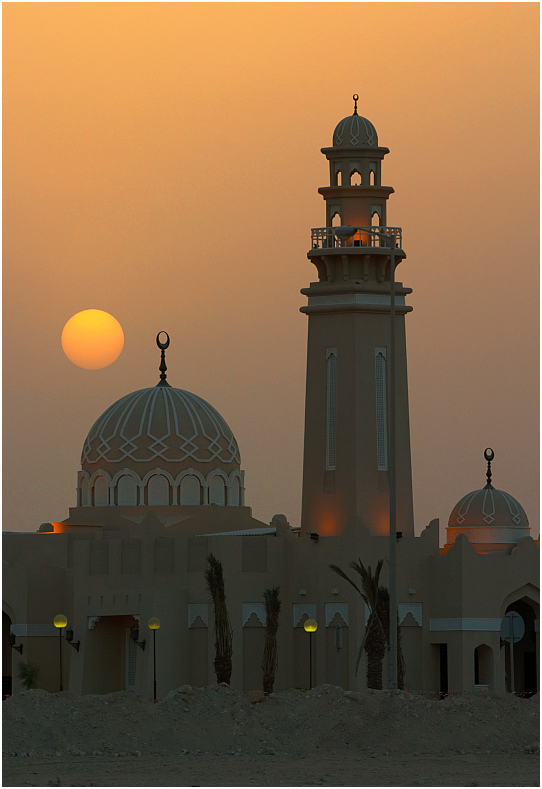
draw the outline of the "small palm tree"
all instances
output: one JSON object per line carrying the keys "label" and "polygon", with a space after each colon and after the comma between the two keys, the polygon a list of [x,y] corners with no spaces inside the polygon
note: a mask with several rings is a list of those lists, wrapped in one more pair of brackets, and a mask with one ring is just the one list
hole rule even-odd
{"label": "small palm tree", "polygon": [[214,609],[215,644],[215,655],[214,666],[218,684],[224,682],[230,685],[232,668],[232,630],[226,605],[222,563],[215,558],[213,554],[209,554],[207,560],[209,565],[206,571],[206,582],[213,601]]}
{"label": "small palm tree", "polygon": [[262,661],[263,679],[263,691],[266,696],[272,693],[278,664],[277,637],[277,633],[281,603],[279,599],[279,587],[274,587],[265,590],[264,595],[266,611],[266,633],[264,649]]}
{"label": "small palm tree", "polygon": [[[367,687],[375,689],[382,689],[382,665],[388,641],[389,629],[389,594],[387,589],[379,585],[379,581],[383,560],[379,561],[373,574],[370,566],[366,567],[359,561],[350,563],[351,568],[357,572],[361,579],[361,588],[340,568],[335,565],[330,565],[331,569],[353,586],[369,608],[370,613],[364,637],[361,644],[356,664],[356,675],[358,670],[361,657],[364,647],[368,655],[367,670]],[[398,638],[398,686],[402,689],[404,685],[404,661]]]}
{"label": "small palm tree", "polygon": [[37,679],[39,672],[39,668],[36,664],[29,661],[28,662],[20,661],[18,664],[18,675],[22,685],[26,689],[37,689]]}

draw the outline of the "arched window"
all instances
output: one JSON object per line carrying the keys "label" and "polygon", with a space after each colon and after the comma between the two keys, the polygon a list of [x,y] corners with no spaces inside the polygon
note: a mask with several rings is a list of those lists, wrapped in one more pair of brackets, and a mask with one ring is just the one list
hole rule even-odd
{"label": "arched window", "polygon": [[335,185],[337,186],[341,186],[342,184],[342,175],[340,167],[338,165],[335,171]]}
{"label": "arched window", "polygon": [[388,466],[387,439],[387,414],[386,391],[386,348],[375,348],[375,372],[376,394],[376,424],[377,446],[377,464],[378,470],[387,470]]}
{"label": "arched window", "polygon": [[370,185],[375,185],[375,170],[372,168],[371,167],[370,174]]}
{"label": "arched window", "polygon": [[148,505],[169,505],[169,483],[166,477],[162,475],[156,474],[149,479],[147,491],[148,491]]}
{"label": "arched window", "polygon": [[108,483],[105,477],[100,476],[95,480],[94,487],[94,506],[109,506],[109,488]]}
{"label": "arched window", "polygon": [[239,506],[240,502],[240,483],[239,478],[235,477],[232,482],[230,487],[228,489],[228,506]]}
{"label": "arched window", "polygon": [[332,217],[331,223],[332,227],[336,227],[341,226],[342,222],[340,214],[336,211]]}
{"label": "arched window", "polygon": [[180,505],[201,505],[201,487],[199,479],[193,475],[188,475],[182,478],[180,486]]}
{"label": "arched window", "polygon": [[353,170],[351,174],[350,180],[350,184],[353,186],[361,186],[362,184],[362,179],[361,175],[358,170]]}
{"label": "arched window", "polygon": [[213,476],[210,482],[209,489],[209,503],[224,506],[225,504],[225,487],[223,478],[218,476]]}
{"label": "arched window", "polygon": [[119,506],[130,506],[137,505],[137,485],[135,479],[129,475],[124,475],[119,478],[117,489],[117,501]]}
{"label": "arched window", "polygon": [[88,481],[84,476],[81,482],[81,506],[85,507],[90,506],[91,502],[90,501],[90,493]]}
{"label": "arched window", "polygon": [[336,422],[337,400],[337,348],[327,348],[326,351],[327,406],[326,411],[326,470],[334,470],[336,466]]}
{"label": "arched window", "polygon": [[493,683],[493,650],[487,644],[483,644],[475,648],[474,653],[474,667],[475,671],[474,684],[479,685],[487,686],[491,687]]}

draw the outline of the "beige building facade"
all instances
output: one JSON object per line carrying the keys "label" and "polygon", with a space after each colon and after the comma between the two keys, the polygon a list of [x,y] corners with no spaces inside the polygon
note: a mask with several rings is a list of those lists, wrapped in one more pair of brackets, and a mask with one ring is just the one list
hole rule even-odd
{"label": "beige building facade", "polygon": [[[64,521],[42,525],[37,532],[3,534],[3,694],[18,691],[17,665],[22,660],[39,666],[38,686],[55,693],[61,686],[79,695],[127,689],[152,698],[155,664],[158,697],[183,684],[201,686],[215,682],[213,610],[204,577],[210,552],[222,562],[233,637],[233,687],[246,691],[261,688],[265,621],[264,590],[279,585],[281,604],[275,689],[309,686],[309,636],[302,626],[309,617],[319,624],[312,638],[312,681],[354,689],[366,687],[366,656],[355,674],[356,661],[369,613],[356,591],[328,567],[333,563],[345,569],[357,558],[370,567],[389,556],[390,324],[392,266],[405,265],[401,228],[386,226],[386,206],[393,189],[382,185],[382,167],[387,148],[379,147],[375,126],[357,114],[357,102],[353,113],[336,125],[332,147],[321,149],[329,163],[329,185],[319,189],[325,201],[325,226],[312,229],[309,257],[318,278],[302,291],[308,302],[300,309],[308,316],[307,388],[301,525],[291,525],[279,514],[266,524],[255,519],[246,503],[239,448],[230,428],[213,405],[169,383],[165,358],[170,339],[162,332],[156,340],[161,351],[158,383],[121,397],[94,422],[85,440],[77,480],[77,501]],[[449,517],[447,544],[440,548],[438,521],[433,521],[415,537],[412,497],[405,319],[412,308],[405,301],[411,289],[395,283],[395,369],[397,485],[397,602],[407,690],[431,693],[506,689],[529,694],[537,691],[539,652],[539,551],[523,508],[510,494],[492,487],[492,452],[481,458],[479,487],[461,498]],[[511,610],[521,618],[525,632],[513,647],[513,677],[509,644],[501,639],[501,620]],[[63,631],[53,627],[54,616],[65,614],[69,626]],[[159,631],[148,629],[149,618],[159,617]],[[381,582],[388,584],[386,561]]]}

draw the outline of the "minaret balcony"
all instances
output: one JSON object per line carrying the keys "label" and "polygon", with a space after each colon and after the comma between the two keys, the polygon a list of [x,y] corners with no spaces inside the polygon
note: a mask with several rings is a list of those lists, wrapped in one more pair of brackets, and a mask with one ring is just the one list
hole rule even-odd
{"label": "minaret balcony", "polygon": [[333,227],[314,228],[311,231],[311,250],[343,248],[348,247],[352,248],[361,247],[376,249],[402,249],[402,229],[397,227],[375,226],[337,226]]}

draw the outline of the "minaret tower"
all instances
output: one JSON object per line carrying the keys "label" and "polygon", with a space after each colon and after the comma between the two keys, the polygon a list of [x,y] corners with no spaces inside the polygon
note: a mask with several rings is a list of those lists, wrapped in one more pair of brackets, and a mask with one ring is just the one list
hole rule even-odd
{"label": "minaret tower", "polygon": [[[381,162],[390,149],[379,147],[375,126],[357,113],[357,94],[353,114],[339,122],[333,134],[333,146],[321,150],[329,161],[330,185],[319,189],[326,206],[326,227],[312,229],[312,247],[307,257],[315,264],[319,280],[300,291],[308,297],[308,305],[300,309],[309,316],[303,480],[302,532],[338,536],[346,526],[364,526],[374,535],[389,534],[389,440],[391,291],[392,271],[405,258],[400,228],[387,226],[386,207],[394,188],[381,185]],[[395,282],[395,369],[397,530],[406,535],[413,534],[412,492],[404,315],[413,309],[405,304],[405,295],[412,291]]]}

